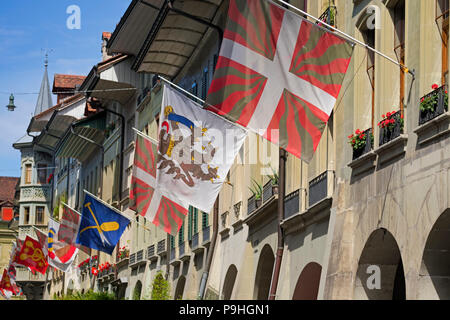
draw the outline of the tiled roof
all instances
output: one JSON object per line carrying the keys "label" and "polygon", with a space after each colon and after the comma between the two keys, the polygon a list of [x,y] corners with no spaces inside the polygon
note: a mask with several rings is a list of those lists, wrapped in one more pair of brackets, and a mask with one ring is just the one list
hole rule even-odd
{"label": "tiled roof", "polygon": [[86,77],[85,76],[71,75],[59,74],[55,74],[54,79],[52,92],[53,91],[54,94],[55,92],[56,91],[74,90],[77,85],[81,85]]}
{"label": "tiled roof", "polygon": [[8,200],[13,202],[16,190],[16,186],[19,180],[19,178],[13,177],[0,177],[0,202]]}

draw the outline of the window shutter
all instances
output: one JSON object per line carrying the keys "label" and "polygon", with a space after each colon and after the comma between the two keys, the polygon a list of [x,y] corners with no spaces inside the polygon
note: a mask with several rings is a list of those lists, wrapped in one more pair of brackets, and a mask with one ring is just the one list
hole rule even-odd
{"label": "window shutter", "polygon": [[192,229],[193,207],[191,206],[189,207],[188,220],[188,239],[189,241],[192,240]]}
{"label": "window shutter", "polygon": [[196,234],[198,233],[198,209],[196,208],[194,208],[193,215],[193,233]]}

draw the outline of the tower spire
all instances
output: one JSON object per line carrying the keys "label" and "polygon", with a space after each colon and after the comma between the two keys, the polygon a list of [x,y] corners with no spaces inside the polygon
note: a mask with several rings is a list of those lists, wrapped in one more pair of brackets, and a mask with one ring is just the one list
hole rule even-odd
{"label": "tower spire", "polygon": [[48,68],[48,51],[46,51],[44,63],[44,74],[40,89],[39,95],[37,101],[34,114],[35,116],[52,107],[53,105],[50,87],[47,68]]}

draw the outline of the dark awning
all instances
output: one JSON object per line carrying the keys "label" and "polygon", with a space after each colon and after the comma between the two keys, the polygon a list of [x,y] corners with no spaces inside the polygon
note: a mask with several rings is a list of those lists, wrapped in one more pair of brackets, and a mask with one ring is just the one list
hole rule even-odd
{"label": "dark awning", "polygon": [[56,157],[67,158],[74,158],[82,162],[86,161],[93,152],[102,145],[104,138],[104,132],[106,128],[106,112],[103,111],[95,115],[72,124],[68,129],[57,148]]}
{"label": "dark awning", "polygon": [[139,72],[145,72],[163,75],[171,78],[175,77],[188,61],[198,47],[200,42],[211,27],[207,24],[214,25],[216,22],[219,8],[222,4],[223,0],[209,0],[205,1],[191,0],[173,1],[173,10],[170,10],[166,5],[160,10],[157,18],[133,65],[133,69]]}

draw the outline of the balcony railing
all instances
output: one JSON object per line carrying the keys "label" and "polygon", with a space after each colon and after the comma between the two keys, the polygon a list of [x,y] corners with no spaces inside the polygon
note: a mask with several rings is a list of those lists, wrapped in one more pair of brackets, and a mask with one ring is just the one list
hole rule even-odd
{"label": "balcony railing", "polygon": [[272,181],[269,181],[269,182],[265,184],[263,188],[263,192],[262,196],[263,202],[265,202],[269,199],[274,195],[272,184]]}
{"label": "balcony railing", "polygon": [[192,236],[191,245],[191,247],[194,251],[197,247],[198,249],[199,243],[199,234],[197,233]]}
{"label": "balcony railing", "polygon": [[175,260],[176,256],[176,252],[175,248],[171,248],[170,251],[170,261],[173,262],[171,261]]}
{"label": "balcony railing", "polygon": [[139,250],[136,254],[136,263],[143,261],[144,253],[144,251],[143,250]]}
{"label": "balcony railing", "polygon": [[210,226],[208,226],[202,230],[202,243],[204,244],[210,241]]}
{"label": "balcony railing", "polygon": [[159,241],[157,245],[157,254],[162,254],[166,253],[167,249],[166,247],[166,243],[165,239],[160,241]]}
{"label": "balcony railing", "polygon": [[134,254],[130,254],[129,261],[129,265],[132,265],[136,263],[136,253],[132,253]]}
{"label": "balcony railing", "polygon": [[299,212],[299,190],[296,190],[290,194],[286,196],[285,195],[284,204],[284,219],[287,219],[292,216]]}
{"label": "balcony railing", "polygon": [[431,120],[448,111],[448,96],[447,89],[448,91],[447,85],[444,85],[430,93],[421,98],[420,103],[421,106],[426,105],[431,106],[427,108],[419,108],[419,125],[422,125]]}
{"label": "balcony railing", "polygon": [[154,257],[155,257],[155,246],[154,244],[147,247],[147,259],[150,260]]}
{"label": "balcony railing", "polygon": [[327,171],[315,178],[309,182],[309,207],[310,207],[322,200],[326,198],[328,194],[328,171]]}
{"label": "balcony railing", "polygon": [[401,117],[401,111],[399,111],[386,118],[390,120],[395,120],[395,123],[384,128],[380,127],[379,143],[379,147],[399,137],[403,132],[403,120]]}
{"label": "balcony railing", "polygon": [[359,149],[353,149],[353,160],[355,160],[362,156],[363,155],[369,153],[372,149],[373,151],[373,132],[372,128],[371,128],[367,130],[362,133],[366,136],[366,143],[364,147]]}

